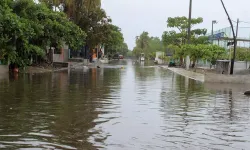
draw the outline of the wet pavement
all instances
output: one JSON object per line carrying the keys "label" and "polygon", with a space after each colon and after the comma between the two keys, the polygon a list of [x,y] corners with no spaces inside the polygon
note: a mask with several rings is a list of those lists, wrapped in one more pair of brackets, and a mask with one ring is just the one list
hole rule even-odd
{"label": "wet pavement", "polygon": [[189,78],[195,80],[203,82],[205,81],[205,78],[204,74],[194,72],[185,70],[186,69],[179,68],[175,68],[167,67],[163,66],[163,68],[168,69],[172,71],[173,71],[173,72],[178,74]]}
{"label": "wet pavement", "polygon": [[117,61],[112,64],[103,66],[99,69],[95,68],[81,69],[44,74],[24,75],[15,76],[5,79],[0,79],[0,149],[74,149],[93,150],[97,149],[118,150],[136,150],[149,149],[164,150],[169,149],[174,150],[185,149],[189,150],[208,149],[226,149],[228,150],[249,149],[250,145],[250,98],[243,95],[244,91],[250,89],[249,85],[207,84],[184,77],[173,72],[159,67],[154,67],[147,64],[143,66],[125,60],[123,61]]}

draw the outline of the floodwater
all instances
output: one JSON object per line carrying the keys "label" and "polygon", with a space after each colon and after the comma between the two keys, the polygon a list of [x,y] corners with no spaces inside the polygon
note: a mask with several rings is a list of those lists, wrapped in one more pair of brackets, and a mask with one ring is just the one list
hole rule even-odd
{"label": "floodwater", "polygon": [[0,79],[0,149],[69,149],[92,150],[98,149],[111,150],[175,150],[224,149],[229,150],[250,149],[250,98],[242,95],[245,90],[250,86],[232,85],[206,84],[183,77],[172,72],[158,67],[148,67],[136,66],[130,61],[120,61],[108,66],[103,66],[99,69],[94,68],[90,69],[81,69],[50,74],[19,75],[6,79]]}

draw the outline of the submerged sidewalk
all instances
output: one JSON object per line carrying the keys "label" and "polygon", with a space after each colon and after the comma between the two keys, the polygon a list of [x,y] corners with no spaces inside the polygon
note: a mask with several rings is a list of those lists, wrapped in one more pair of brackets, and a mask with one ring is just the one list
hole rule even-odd
{"label": "submerged sidewalk", "polygon": [[203,82],[205,81],[205,77],[204,74],[194,72],[185,70],[186,69],[178,68],[170,68],[166,66],[162,66],[162,68],[169,69],[167,70],[173,71],[173,72],[178,74],[189,78],[197,81]]}

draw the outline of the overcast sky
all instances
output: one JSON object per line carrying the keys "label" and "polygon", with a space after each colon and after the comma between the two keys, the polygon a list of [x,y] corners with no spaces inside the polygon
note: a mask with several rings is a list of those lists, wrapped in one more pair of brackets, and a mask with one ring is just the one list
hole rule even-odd
{"label": "overcast sky", "polygon": [[[161,37],[163,31],[168,30],[166,22],[168,17],[184,16],[188,16],[189,0],[102,0],[102,6],[106,11],[108,16],[112,18],[114,24],[119,26],[122,30],[126,42],[131,50],[132,50],[135,45],[135,37],[144,31],[148,31],[151,36],[157,36]],[[221,4],[220,0],[193,0],[193,13],[192,17],[204,17],[204,22],[197,27],[207,28],[211,33],[211,24],[212,20],[217,20],[219,23],[214,26],[215,30],[218,29],[229,26],[228,20],[226,15]],[[250,22],[250,0],[224,0],[224,2],[232,19],[236,21],[238,17],[241,21],[246,21]],[[250,27],[250,24],[241,23],[240,26],[245,27]]]}

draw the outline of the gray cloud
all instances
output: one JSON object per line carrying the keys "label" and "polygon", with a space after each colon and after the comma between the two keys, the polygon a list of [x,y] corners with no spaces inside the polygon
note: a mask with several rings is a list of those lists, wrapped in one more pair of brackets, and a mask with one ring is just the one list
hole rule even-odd
{"label": "gray cloud", "polygon": [[[168,30],[166,22],[168,17],[184,16],[188,16],[188,12],[189,2],[188,0],[102,0],[102,6],[106,11],[109,16],[113,19],[113,23],[117,25],[121,28],[125,38],[125,40],[128,44],[131,50],[135,45],[135,37],[144,31],[148,31],[151,36],[157,36],[161,37],[163,31]],[[228,22],[227,17],[219,0],[193,0],[193,17],[203,17],[205,22],[197,27],[207,28],[210,32],[211,28],[211,21],[216,20],[220,22],[215,26],[215,30],[229,26]],[[250,10],[249,8],[250,4],[250,0],[224,0],[226,6],[233,20],[237,20],[238,17],[240,20],[249,21],[250,23]],[[241,26],[250,26],[250,24],[243,24],[242,22]]]}

